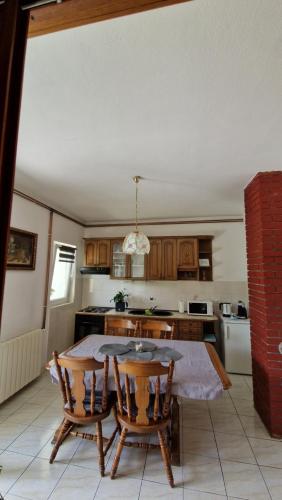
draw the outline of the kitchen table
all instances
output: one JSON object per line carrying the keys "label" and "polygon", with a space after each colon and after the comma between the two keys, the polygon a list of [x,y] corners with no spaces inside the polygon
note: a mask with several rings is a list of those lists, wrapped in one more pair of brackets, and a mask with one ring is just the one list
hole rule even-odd
{"label": "kitchen table", "polygon": [[[152,341],[159,347],[169,346],[182,354],[182,358],[175,362],[175,366],[172,389],[173,398],[172,407],[172,438],[171,443],[172,463],[176,465],[180,464],[180,440],[179,417],[179,405],[177,397],[205,400],[212,400],[221,396],[224,390],[228,389],[231,385],[230,381],[223,367],[213,346],[204,342],[174,340],[156,339]],[[93,357],[99,361],[103,361],[104,357],[99,351],[100,347],[105,344],[115,343],[126,344],[131,340],[127,337],[123,337],[96,335],[91,335],[67,349],[63,354],[81,357]],[[108,384],[110,390],[115,390],[115,384],[112,363],[110,363]],[[51,377],[54,382],[58,381],[56,370],[54,365],[50,364]],[[97,371],[97,390],[102,389],[102,378]],[[134,338],[137,341],[143,339]]]}

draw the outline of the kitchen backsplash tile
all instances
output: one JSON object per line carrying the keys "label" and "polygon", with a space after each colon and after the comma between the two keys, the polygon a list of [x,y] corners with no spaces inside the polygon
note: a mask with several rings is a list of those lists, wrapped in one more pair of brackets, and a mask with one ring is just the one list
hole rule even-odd
{"label": "kitchen backsplash tile", "polygon": [[[115,305],[110,300],[119,289],[126,289],[129,295],[129,307],[149,307],[153,304],[161,308],[177,309],[178,300],[185,299],[212,300],[215,304],[215,309],[218,302],[231,302],[235,306],[238,300],[243,300],[246,304],[248,300],[247,283],[242,281],[234,282],[210,282],[152,281],[144,282],[121,280],[112,280],[107,276],[93,276],[85,276],[82,278],[83,282],[83,289],[82,308],[88,305],[107,306]],[[155,301],[150,301],[150,297],[154,297]]]}

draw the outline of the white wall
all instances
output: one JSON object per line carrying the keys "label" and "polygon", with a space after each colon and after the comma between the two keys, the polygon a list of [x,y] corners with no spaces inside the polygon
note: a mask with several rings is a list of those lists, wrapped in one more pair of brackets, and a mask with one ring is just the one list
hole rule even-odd
{"label": "white wall", "polygon": [[[147,306],[150,295],[156,298],[156,302],[160,307],[176,309],[178,300],[185,297],[208,299],[220,302],[229,301],[235,304],[239,300],[248,301],[247,290],[246,251],[244,222],[204,223],[196,223],[190,224],[183,224],[146,226],[142,228],[148,236],[214,235],[213,244],[213,282],[183,281],[150,281],[110,280],[108,276],[83,276],[83,296],[82,300],[83,306],[92,305],[111,305],[110,300],[116,291],[122,288],[126,288],[130,295],[129,305],[133,307]],[[130,231],[131,227],[109,227],[105,228],[86,228],[84,232],[85,237],[116,237],[123,236]]]}
{"label": "white wall", "polygon": [[[6,276],[0,341],[4,341],[24,334],[34,329],[42,327],[48,245],[49,212],[50,211],[18,196],[14,194],[12,211],[11,226],[33,232],[38,234],[38,240],[36,256],[36,267],[34,271],[8,270]],[[79,225],[68,220],[54,213],[53,220],[53,240],[77,246],[77,268],[74,303],[55,307],[48,307],[46,329],[48,334],[43,362],[49,357],[53,350],[57,349],[61,351],[73,343],[74,335],[74,314],[81,306],[82,284],[79,268],[82,264],[82,244],[83,228]]]}
{"label": "white wall", "polygon": [[60,352],[70,346],[74,341],[74,326],[75,312],[81,308],[82,286],[82,279],[79,270],[83,261],[83,228],[79,225],[72,222],[58,215],[54,214],[53,223],[53,242],[60,242],[77,246],[77,265],[74,303],[51,307],[53,306],[49,303],[48,326],[48,342],[47,357],[50,358],[54,349]]}
{"label": "white wall", "polygon": [[35,270],[7,270],[6,274],[1,331],[1,341],[5,341],[14,337],[18,336],[34,329],[41,328],[43,315],[44,291],[47,259],[48,237],[49,211],[18,196],[14,196],[13,201],[11,221],[11,227],[30,231],[38,234],[37,250],[36,255],[36,266]]}

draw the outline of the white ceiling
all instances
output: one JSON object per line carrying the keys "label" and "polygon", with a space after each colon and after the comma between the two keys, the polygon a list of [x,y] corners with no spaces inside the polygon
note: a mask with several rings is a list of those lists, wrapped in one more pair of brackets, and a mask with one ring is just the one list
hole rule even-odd
{"label": "white ceiling", "polygon": [[17,161],[16,187],[86,222],[128,220],[134,218],[134,185],[130,177],[137,174],[145,178],[140,187],[140,216],[144,219],[161,219],[186,217],[234,216],[243,214],[243,187],[258,171],[281,170],[282,130],[282,0],[195,0],[190,2],[30,39],[28,43]]}

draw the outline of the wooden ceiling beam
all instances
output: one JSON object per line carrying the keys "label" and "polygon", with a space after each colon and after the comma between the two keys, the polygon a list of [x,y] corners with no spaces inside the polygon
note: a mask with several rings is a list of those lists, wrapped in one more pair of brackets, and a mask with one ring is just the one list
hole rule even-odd
{"label": "wooden ceiling beam", "polygon": [[98,22],[105,20],[167,6],[186,2],[192,0],[65,0],[61,3],[54,3],[31,9],[31,13],[28,36],[32,37],[46,34],[91,23]]}

